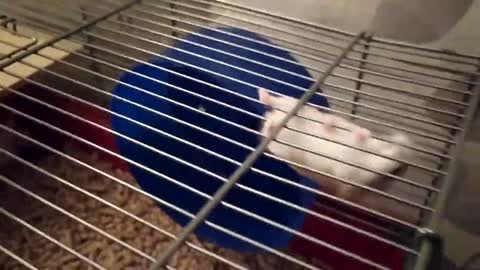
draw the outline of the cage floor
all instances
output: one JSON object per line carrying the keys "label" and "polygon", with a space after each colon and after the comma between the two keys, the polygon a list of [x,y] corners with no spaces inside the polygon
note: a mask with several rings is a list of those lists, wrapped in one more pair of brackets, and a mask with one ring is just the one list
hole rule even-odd
{"label": "cage floor", "polygon": [[[18,184],[39,195],[85,221],[101,229],[115,237],[151,256],[156,256],[169,244],[170,238],[110,207],[37,172],[16,164],[9,167],[5,174]],[[5,208],[33,226],[108,269],[146,269],[151,262],[65,215],[11,187],[0,184],[1,203]],[[175,234],[179,233],[180,228],[149,199],[123,186],[115,184],[90,170],[72,163],[60,157],[47,155],[35,162],[40,167],[92,193],[157,226]],[[25,227],[3,217],[0,221],[0,243],[40,269],[90,269],[88,264]],[[242,254],[206,243],[193,236],[188,240],[197,245],[233,261],[250,269],[300,269],[299,267],[267,254]],[[173,258],[170,265],[176,269],[231,269],[223,263],[184,246]],[[64,152],[77,158],[128,183],[137,186],[131,175],[114,168],[107,162],[100,160],[96,154],[90,154],[72,145],[66,145]],[[21,264],[2,253],[0,259],[1,269],[23,269]]]}

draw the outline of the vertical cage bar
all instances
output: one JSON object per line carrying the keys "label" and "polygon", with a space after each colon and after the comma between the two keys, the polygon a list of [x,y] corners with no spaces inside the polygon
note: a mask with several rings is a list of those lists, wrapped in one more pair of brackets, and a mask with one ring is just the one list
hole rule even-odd
{"label": "vertical cage bar", "polygon": [[[231,175],[227,182],[218,189],[211,201],[207,201],[192,220],[185,227],[177,241],[173,241],[167,250],[163,253],[158,261],[159,267],[165,267],[170,256],[174,254],[190,234],[194,232],[197,226],[206,220],[212,210],[218,205],[220,201],[239,180],[245,172],[249,170],[257,158],[263,154],[269,143],[296,112],[322,85],[335,68],[339,66],[343,59],[347,58],[349,52],[355,51],[355,46],[363,50],[355,53],[362,59],[357,66],[358,70],[357,74],[352,76],[358,78],[354,84],[356,90],[353,96],[353,103],[350,109],[352,118],[361,111],[360,106],[357,102],[362,102],[362,96],[365,100],[365,85],[369,82],[363,81],[368,71],[369,64],[367,58],[371,60],[376,48],[376,38],[368,34],[363,33],[356,37],[352,36],[352,43],[341,52],[327,70],[315,83],[309,90],[305,92],[292,111],[288,112],[279,128],[269,137],[265,138],[254,152],[250,154],[240,167]],[[477,104],[480,98],[478,93],[473,92],[477,79],[475,73],[471,73],[467,86],[468,92],[473,93],[471,97],[468,93],[462,95],[466,106],[462,109],[457,109],[458,114],[456,120],[464,120],[461,114],[466,113],[464,122],[451,127],[450,134],[460,146],[456,147],[454,143],[448,142],[442,144],[443,151],[442,155],[452,154],[453,158],[451,166],[447,168],[450,160],[446,157],[441,158],[436,170],[444,171],[448,170],[448,176],[433,178],[432,183],[435,187],[445,185],[442,189],[443,193],[438,196],[429,191],[426,198],[422,201],[426,205],[435,205],[443,210],[447,194],[451,187],[452,183],[455,179],[453,174],[460,154],[458,147],[463,147],[463,141],[475,114]],[[81,34],[82,30],[89,29],[103,19],[117,15],[114,19],[127,24],[133,24],[136,19],[120,12],[125,8],[120,8],[106,15],[101,15],[102,19],[96,19],[96,15],[88,15],[88,6],[84,7],[80,6],[82,18],[82,25],[74,30],[61,35],[65,38],[75,34]],[[177,26],[182,21],[182,16],[174,18],[181,13],[181,6],[183,2],[169,1],[170,13],[173,17],[168,19],[165,26],[171,25],[171,36],[176,37],[183,32]],[[436,213],[431,214],[421,211],[418,223],[423,225],[416,233],[425,235],[425,231],[434,234],[440,214]],[[422,242],[421,238],[417,238],[415,243],[425,252],[424,257],[423,267],[430,265],[432,255],[435,250],[435,245],[430,242]],[[87,46],[89,55],[94,58],[98,57],[100,50]],[[422,269],[417,267],[421,262],[412,256],[412,260],[408,262],[408,266],[417,269]],[[99,37],[89,35],[86,38],[88,44],[97,42]],[[98,62],[94,61],[90,68],[96,73],[102,73],[96,67]],[[62,39],[52,40],[47,41],[47,46],[54,44]],[[40,49],[32,48],[31,53],[36,53]],[[9,64],[0,64],[1,70]],[[461,132],[457,131],[456,127],[464,128]],[[407,233],[415,234],[414,228]],[[134,4],[140,2],[141,0],[130,2]],[[476,70],[480,73],[480,64]],[[14,57],[20,60],[24,57]],[[96,21],[92,23],[89,19]],[[432,88],[437,87],[432,84]],[[99,81],[104,82],[96,77]],[[103,28],[99,25],[99,29]]]}
{"label": "vertical cage bar", "polygon": [[[469,84],[467,85],[467,89],[470,93],[474,91],[475,85],[478,81],[478,76],[470,75],[469,78]],[[436,196],[432,192],[428,191],[427,196],[424,201],[424,205],[431,205],[435,204]],[[425,216],[428,214],[425,211],[421,210],[421,216],[417,225],[421,225],[426,223],[429,217]],[[445,170],[449,162],[445,158],[441,157],[441,161],[437,168],[439,170]],[[447,143],[444,150],[443,150],[442,154],[449,154],[452,150],[452,143]],[[438,187],[439,182],[443,177],[437,176],[432,180],[432,184],[434,187]],[[455,138],[459,133],[459,131],[452,129],[450,132],[450,137]],[[466,108],[459,108],[457,111],[458,114],[465,114]],[[463,102],[468,102],[469,95],[465,94],[463,96]],[[479,72],[480,70],[480,61],[477,66],[476,71]],[[458,122],[461,122],[461,118],[457,117]],[[477,106],[474,104],[470,106]]]}
{"label": "vertical cage bar", "polygon": [[176,7],[177,8],[175,3],[169,3],[170,12],[172,16],[172,17],[170,21],[170,25],[172,26],[171,31],[171,35],[174,37],[178,37],[178,34],[175,27],[177,26],[177,20],[174,19],[177,13],[175,11]]}
{"label": "vertical cage bar", "polygon": [[[361,90],[363,84],[362,81],[364,77],[364,72],[367,58],[368,58],[370,46],[370,42],[372,38],[373,35],[368,34],[365,38],[365,43],[363,46],[364,50],[361,55],[362,60],[359,64],[358,69],[359,67],[358,77],[357,75],[358,80],[355,84],[355,90],[357,90],[354,95],[353,100],[351,114],[354,115],[357,113],[358,103],[360,101],[361,93],[360,94]],[[353,119],[353,115],[351,118]]]}
{"label": "vertical cage bar", "polygon": [[315,95],[319,87],[323,85],[326,79],[348,54],[359,41],[364,38],[365,32],[361,32],[351,40],[349,44],[329,67],[302,96],[291,111],[286,114],[280,123],[272,132],[269,136],[265,137],[259,145],[246,159],[238,169],[229,177],[228,181],[219,188],[213,196],[211,200],[206,203],[199,211],[194,219],[187,224],[174,242],[159,256],[157,260],[150,268],[150,270],[158,270],[165,266],[168,260],[173,254],[183,243],[186,239],[208,216],[224,197],[235,185],[239,181],[243,174],[249,170],[253,164],[264,152],[267,148],[270,142],[277,136],[280,131],[293,116],[298,113],[301,107],[305,105],[308,100]]}
{"label": "vertical cage bar", "polygon": [[[467,88],[473,92],[470,99],[470,105],[466,110],[466,117],[463,123],[461,131],[457,134],[458,138],[458,143],[454,150],[453,159],[448,170],[448,174],[444,179],[444,187],[441,193],[436,197],[434,202],[436,211],[430,216],[426,222],[427,226],[422,230],[427,231],[436,232],[445,208],[448,194],[454,183],[459,166],[460,158],[464,150],[464,144],[468,130],[469,131],[477,110],[480,99],[480,95],[478,86],[475,90],[475,83],[478,79],[478,76],[472,76],[474,81]],[[425,240],[420,242],[420,254],[414,268],[416,270],[424,270],[429,266],[432,256],[435,252],[435,248],[432,241]],[[477,63],[477,67],[476,71],[480,71],[480,63]],[[423,231],[418,233],[423,234]]]}
{"label": "vertical cage bar", "polygon": [[2,70],[6,67],[11,65],[34,53],[38,52],[38,51],[54,44],[60,41],[84,30],[124,10],[129,8],[135,4],[141,1],[139,0],[133,0],[128,2],[121,6],[101,16],[95,18],[80,26],[48,40],[29,49],[24,51],[4,62],[0,64],[0,70]]}
{"label": "vertical cage bar", "polygon": [[[424,269],[429,266],[431,260],[435,249],[431,242],[427,241],[420,242],[421,248],[421,256],[427,256],[426,258],[418,259],[415,269]],[[428,215],[425,211],[421,210],[421,215],[419,221],[417,225],[426,224],[433,218],[432,214]],[[424,205],[434,205],[438,198],[428,190],[427,197],[424,201]],[[471,92],[474,90],[475,84],[478,80],[478,76],[470,75],[468,80],[472,83],[468,83],[467,90]],[[448,164],[448,160],[441,158],[441,162],[436,168],[444,170],[447,164]],[[452,151],[452,144],[447,143],[445,148],[442,154],[447,154]],[[442,179],[440,176],[436,176],[432,181],[432,185],[437,186],[439,181]],[[458,131],[454,130],[450,130],[450,134],[452,137],[457,136],[461,136]],[[467,102],[469,97],[468,95],[463,95],[463,101]],[[459,108],[457,113],[466,113],[464,109]],[[470,107],[477,107],[478,100],[476,103],[472,102]],[[480,62],[477,67],[476,71],[480,71]],[[474,119],[467,119],[468,123]],[[462,144],[465,138],[461,138]],[[459,158],[456,156],[455,160]],[[476,110],[473,111],[474,115]],[[419,264],[423,264],[420,267]],[[417,237],[419,236],[417,233]]]}
{"label": "vertical cage bar", "polygon": [[11,50],[10,52],[6,53],[0,55],[0,61],[2,61],[7,58],[11,57],[16,54],[33,46],[38,43],[38,39],[34,37],[30,36],[26,36],[21,34],[17,31],[17,20],[6,15],[1,14],[3,15],[0,15],[0,27],[2,27],[7,31],[21,37],[31,39],[29,40],[31,41],[26,44],[19,46],[15,46],[15,49]]}
{"label": "vertical cage bar", "polygon": [[[430,217],[430,213],[428,213],[422,209],[420,212],[420,216],[417,222],[417,225],[420,226],[427,223]],[[424,205],[431,205],[435,203],[436,196],[437,195],[430,191],[427,191],[427,195],[423,202]],[[445,158],[440,156],[440,163],[436,167],[436,169],[441,170],[445,170],[450,161]],[[453,143],[445,143],[445,146],[442,152],[443,155],[448,155],[452,150]],[[431,182],[433,187],[437,187],[442,177],[438,175],[433,178]],[[453,138],[458,135],[458,130],[450,130],[449,134]],[[457,112],[460,113],[464,113],[466,109],[458,109]],[[457,117],[460,122],[461,119]],[[465,100],[465,95],[464,98]]]}
{"label": "vertical cage bar", "polygon": [[[86,11],[86,7],[81,4],[80,3],[80,7],[82,23],[84,23],[88,22],[88,15],[89,13],[87,9]],[[95,58],[96,58],[97,52],[96,48],[93,46],[86,46],[86,52],[90,57]],[[89,68],[95,72],[100,72],[100,70],[99,66],[96,61],[89,61]],[[85,35],[85,42],[90,45],[94,45],[95,39],[95,38],[90,35]],[[94,78],[97,84],[103,87],[102,80],[98,79],[99,78]],[[117,15],[120,17],[121,15],[122,14]]]}

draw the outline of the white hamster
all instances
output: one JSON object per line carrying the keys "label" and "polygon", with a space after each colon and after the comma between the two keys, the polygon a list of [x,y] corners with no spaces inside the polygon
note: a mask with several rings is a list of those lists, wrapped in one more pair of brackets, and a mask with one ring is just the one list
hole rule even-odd
{"label": "white hamster", "polygon": [[[392,134],[391,139],[392,143],[379,140],[372,137],[370,131],[343,118],[332,114],[323,112],[312,106],[303,106],[297,114],[310,119],[294,116],[288,121],[287,128],[281,130],[275,140],[270,143],[268,150],[276,156],[334,176],[366,186],[372,186],[377,185],[386,188],[392,180],[383,180],[381,175],[362,169],[364,168],[389,174],[403,165],[399,162],[362,151],[320,138],[325,138],[372,152],[396,159],[407,159],[412,155],[412,151],[400,145],[410,145],[412,141],[405,135],[400,133]],[[265,121],[261,129],[263,135],[268,136],[274,127],[278,126],[286,113],[293,108],[298,100],[290,97],[278,97],[270,95],[266,89],[259,89],[259,100],[273,109],[265,113]],[[319,182],[323,190],[337,196],[351,200],[357,200],[358,194],[366,194],[357,192],[358,188],[305,169],[293,166],[299,173]],[[360,166],[358,168],[338,161],[343,161]],[[292,145],[306,149],[312,152],[292,147]],[[294,129],[307,133],[306,134],[293,130]]]}

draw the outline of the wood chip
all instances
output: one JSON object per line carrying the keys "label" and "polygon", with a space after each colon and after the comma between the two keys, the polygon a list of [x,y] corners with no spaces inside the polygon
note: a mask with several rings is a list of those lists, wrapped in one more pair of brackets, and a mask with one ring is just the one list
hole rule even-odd
{"label": "wood chip", "polygon": [[[31,189],[41,196],[54,199],[54,203],[78,217],[124,241],[152,256],[158,256],[171,242],[171,238],[87,196],[56,182],[48,177],[34,182],[29,172],[19,174],[19,182],[30,183]],[[26,210],[23,216],[25,220],[43,231],[108,269],[147,269],[150,261],[137,255],[72,219],[39,203]],[[171,233],[178,234],[182,228],[170,219],[152,200],[78,165],[57,156],[48,156],[38,162],[41,167],[88,191],[93,193]],[[0,222],[0,241],[11,241],[12,245],[21,244],[15,251],[18,255],[29,259],[33,264],[45,269],[94,269],[66,251],[62,251],[53,244],[21,226],[10,226],[4,222]],[[244,254],[221,248],[192,236],[189,240],[197,245],[251,269],[298,269],[268,254]],[[179,270],[198,269],[233,269],[227,265],[199,252],[184,246],[172,257],[171,264]],[[119,178],[127,183],[138,186],[131,175],[125,172],[112,169],[112,165],[68,144],[64,152]],[[19,196],[6,196],[8,203],[18,204]],[[5,265],[6,258],[0,256],[0,265]],[[15,267],[10,261],[7,267]],[[9,226],[7,231],[2,225]]]}

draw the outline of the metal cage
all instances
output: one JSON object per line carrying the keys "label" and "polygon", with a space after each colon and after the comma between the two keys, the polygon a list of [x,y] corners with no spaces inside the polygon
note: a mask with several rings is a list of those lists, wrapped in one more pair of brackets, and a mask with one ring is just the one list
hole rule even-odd
{"label": "metal cage", "polygon": [[[328,223],[330,227],[403,253],[401,269],[437,269],[433,264],[440,245],[436,231],[452,184],[465,137],[474,116],[479,96],[475,88],[479,71],[479,57],[471,55],[378,38],[372,33],[351,33],[221,1],[187,0],[112,1],[108,0],[68,2],[52,0],[48,2],[40,1],[0,1],[2,34],[0,63],[1,73],[0,106],[3,116],[0,129],[11,138],[0,145],[1,156],[62,184],[129,217],[131,222],[139,222],[167,235],[172,242],[156,258],[130,243],[114,236],[66,210],[19,183],[2,168],[0,179],[3,185],[32,198],[72,219],[147,261],[156,267],[174,268],[168,260],[184,245],[234,269],[250,269],[234,260],[215,253],[188,239],[198,225],[204,223],[255,246],[278,259],[309,269],[336,268],[301,257],[294,256],[288,251],[275,249],[209,222],[209,212],[216,207],[226,207],[290,233],[309,248],[318,246],[367,269],[394,269],[399,267],[357,253],[358,248],[350,250],[348,246],[291,228],[225,202],[224,198],[232,188],[249,189],[241,184],[241,175],[250,171],[268,176],[274,181],[282,181],[292,188],[307,191],[318,198],[312,210],[255,190],[248,191],[308,215],[305,221]],[[416,160],[397,160],[403,164],[401,172],[377,173],[394,182],[394,188],[386,191],[357,184],[353,181],[332,177],[336,181],[355,186],[376,199],[377,204],[352,202],[255,168],[255,160],[262,156],[276,157],[265,150],[274,136],[264,137],[256,148],[217,134],[211,134],[216,138],[248,151],[246,160],[227,160],[237,168],[232,175],[218,176],[223,182],[217,192],[205,196],[206,202],[198,213],[182,212],[192,219],[180,232],[173,233],[151,223],[60,176],[43,169],[10,146],[15,142],[32,147],[45,154],[58,156],[106,178],[116,185],[125,185],[121,180],[60,149],[57,143],[60,137],[94,150],[115,163],[132,165],[133,161],[114,152],[111,141],[105,142],[102,136],[116,134],[108,123],[84,114],[84,110],[93,110],[104,116],[118,115],[109,106],[111,99],[122,99],[112,89],[121,82],[121,75],[133,72],[130,68],[154,58],[165,59],[241,85],[258,87],[248,76],[258,77],[284,86],[290,83],[255,71],[242,69],[233,64],[187,51],[181,52],[199,58],[215,66],[248,74],[244,80],[227,76],[165,55],[164,50],[180,50],[174,45],[190,35],[197,35],[207,40],[260,55],[258,60],[193,42],[189,44],[242,61],[306,80],[313,86],[308,89],[293,86],[301,97],[293,110],[287,113],[282,126],[306,104],[315,96],[325,97],[331,106],[323,109],[374,130],[378,140],[388,140],[386,133],[397,130],[408,134],[417,142],[409,147],[416,153]],[[106,269],[99,263],[26,221],[15,207],[1,204],[2,219],[8,219],[55,244],[93,268]],[[285,62],[293,61],[257,50],[256,45],[288,51],[313,77],[282,70],[260,60],[268,57]],[[4,242],[0,242],[0,250],[28,269],[37,269],[33,260],[28,260]],[[231,27],[251,31],[273,43],[267,43],[225,31],[223,27]],[[252,47],[204,34],[199,29],[204,29],[250,42]],[[240,108],[196,95],[235,113],[252,114]],[[259,131],[225,119],[219,119],[224,123],[261,137]],[[202,109],[183,104],[175,104],[205,117],[217,117]],[[161,204],[169,204],[142,190],[127,184],[128,188]],[[185,125],[192,125],[174,117],[155,112],[155,108],[143,108],[151,113]],[[190,141],[185,143],[208,155],[220,155]],[[234,98],[254,103],[259,101],[237,93]],[[216,87],[215,91],[229,95],[234,94],[231,89]],[[193,96],[188,90],[165,85]],[[387,209],[398,209],[401,215],[392,214]],[[130,144],[143,144],[135,139],[129,139]],[[131,101],[132,105],[141,108],[142,104]],[[253,115],[256,119],[264,120],[263,115]],[[198,126],[198,132],[207,132]]]}

